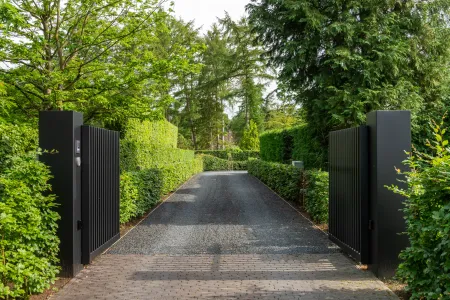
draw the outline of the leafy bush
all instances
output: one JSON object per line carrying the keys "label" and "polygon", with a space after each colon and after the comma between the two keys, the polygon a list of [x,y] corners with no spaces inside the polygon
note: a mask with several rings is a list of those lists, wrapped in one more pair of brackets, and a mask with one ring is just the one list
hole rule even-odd
{"label": "leafy bush", "polygon": [[254,159],[248,161],[248,173],[258,178],[282,197],[289,201],[298,201],[300,193],[300,188],[301,170],[290,165],[281,164]]}
{"label": "leafy bush", "polygon": [[[31,294],[43,292],[54,280],[58,272],[58,260],[59,240],[56,233],[59,216],[55,211],[55,196],[51,193],[51,186],[47,183],[51,177],[48,167],[36,160],[36,152],[12,157],[8,162],[0,177],[0,298],[26,297]],[[17,149],[11,147],[9,151],[14,153]],[[5,133],[1,136],[3,143]]]}
{"label": "leafy bush", "polygon": [[259,158],[259,151],[250,150],[230,149],[228,150],[198,150],[194,153],[199,154],[210,155],[219,158],[227,160],[230,159],[234,161],[245,161],[249,159],[250,158]]}
{"label": "leafy bush", "polygon": [[258,130],[257,125],[253,120],[250,120],[250,122],[249,127],[244,130],[242,138],[240,140],[240,148],[244,150],[259,150],[260,146]]}
{"label": "leafy bush", "polygon": [[121,224],[129,222],[132,218],[136,217],[137,207],[136,203],[138,198],[139,194],[138,186],[135,184],[133,174],[132,172],[123,172],[120,176],[120,222]]}
{"label": "leafy bush", "polygon": [[237,170],[246,170],[247,168],[247,161],[236,161],[221,159],[214,156],[208,155],[202,155],[203,163],[204,167],[204,171],[216,171]]}
{"label": "leafy bush", "polygon": [[25,125],[16,125],[0,121],[0,171],[5,167],[4,165],[7,160],[9,156],[22,155],[31,151],[36,150],[38,142],[38,132],[33,128],[29,127]]}
{"label": "leafy bush", "polygon": [[304,185],[302,189],[304,193],[304,202],[303,204],[305,209],[308,213],[313,221],[323,224],[328,224],[329,198],[329,178],[328,173],[320,170],[308,170],[303,173],[304,179]]}
{"label": "leafy bush", "polygon": [[450,293],[450,175],[450,150],[448,146],[448,141],[443,138],[446,130],[442,128],[443,122],[433,125],[435,139],[433,143],[428,143],[428,147],[431,154],[423,154],[415,150],[405,164],[411,171],[398,172],[406,176],[407,189],[401,189],[395,186],[389,188],[394,191],[406,197],[404,212],[405,214],[410,246],[399,255],[402,260],[396,275],[407,283],[407,290],[412,291],[412,299],[450,299]]}
{"label": "leafy bush", "polygon": [[283,163],[289,163],[293,160],[303,161],[306,168],[314,168],[323,167],[326,160],[326,151],[318,142],[313,139],[308,126],[306,125],[302,125],[287,129],[267,131],[260,136],[260,143],[261,159],[267,161]]}

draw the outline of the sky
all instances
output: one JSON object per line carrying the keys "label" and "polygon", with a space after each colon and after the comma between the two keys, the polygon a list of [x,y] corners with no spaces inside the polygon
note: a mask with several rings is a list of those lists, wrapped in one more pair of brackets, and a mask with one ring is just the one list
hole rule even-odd
{"label": "sky", "polygon": [[217,19],[217,17],[223,17],[226,11],[230,14],[231,18],[235,20],[245,15],[245,6],[251,1],[247,0],[173,0],[175,5],[174,9],[176,15],[187,21],[195,20],[197,27],[203,26],[202,31],[204,34]]}

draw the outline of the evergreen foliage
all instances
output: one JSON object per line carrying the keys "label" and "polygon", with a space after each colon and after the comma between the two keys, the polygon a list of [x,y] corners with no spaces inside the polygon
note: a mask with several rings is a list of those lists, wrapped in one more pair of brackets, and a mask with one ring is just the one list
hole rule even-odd
{"label": "evergreen foliage", "polygon": [[267,131],[260,135],[260,143],[261,159],[268,161],[290,164],[293,160],[299,161],[303,161],[306,168],[319,168],[324,166],[326,161],[326,155],[327,151],[315,140],[308,125],[302,125],[291,128]]}
{"label": "evergreen foliage", "polygon": [[240,141],[240,148],[244,150],[248,150],[259,151],[260,145],[258,130],[256,123],[252,120],[250,120],[250,123],[248,128],[244,130],[243,136],[242,137]]}
{"label": "evergreen foliage", "polygon": [[423,138],[423,124],[428,117],[449,108],[449,50],[448,43],[450,31],[448,20],[450,2],[446,1],[380,1],[376,0],[356,1],[337,1],[333,0],[315,1],[252,0],[247,7],[251,26],[258,35],[258,40],[265,45],[272,66],[280,70],[279,78],[296,94],[296,99],[306,111],[307,121],[316,139],[326,146],[329,131],[364,124],[367,112],[380,109],[408,109],[413,112],[415,140]]}

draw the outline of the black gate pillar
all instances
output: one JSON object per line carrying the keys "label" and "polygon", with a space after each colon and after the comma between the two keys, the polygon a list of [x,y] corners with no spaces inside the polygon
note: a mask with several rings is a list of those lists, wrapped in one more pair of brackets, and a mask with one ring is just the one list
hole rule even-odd
{"label": "black gate pillar", "polygon": [[58,233],[61,242],[60,244],[61,276],[74,277],[83,267],[81,260],[81,232],[78,221],[81,220],[81,147],[81,125],[83,125],[83,114],[71,111],[41,111],[39,118],[39,146],[44,150],[56,150],[57,154],[43,154],[39,159],[49,166],[54,177],[51,181],[53,193],[57,196],[57,202],[59,206],[57,209],[61,217],[59,224]]}
{"label": "black gate pillar", "polygon": [[402,163],[407,157],[406,151],[411,151],[411,116],[409,111],[375,111],[367,114],[367,124],[369,128],[370,172],[369,176],[370,198],[370,225],[371,230],[370,239],[370,268],[379,277],[393,277],[399,262],[398,254],[408,246],[408,239],[406,235],[398,235],[405,232],[405,222],[402,210],[404,198],[385,188],[393,184],[404,188],[404,183],[398,181],[399,177],[394,167],[406,169]]}

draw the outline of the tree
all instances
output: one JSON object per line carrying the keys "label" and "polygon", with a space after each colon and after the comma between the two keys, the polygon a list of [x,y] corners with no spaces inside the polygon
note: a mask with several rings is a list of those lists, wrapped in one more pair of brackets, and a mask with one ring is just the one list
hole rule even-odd
{"label": "tree", "polygon": [[270,61],[273,66],[280,69],[280,79],[288,84],[290,89],[298,94],[297,101],[301,103],[306,112],[308,122],[321,142],[327,144],[328,131],[357,125],[363,123],[367,112],[378,109],[411,109],[415,117],[425,109],[436,109],[448,104],[448,96],[444,95],[448,91],[449,65],[448,57],[449,51],[448,1],[386,1],[382,0],[344,1],[327,0],[323,1],[309,1],[253,0],[247,7],[253,29],[258,35],[258,40],[265,44]]}
{"label": "tree", "polygon": [[159,2],[155,0],[97,1],[54,0],[38,1],[25,0],[20,2],[5,0],[2,6],[8,8],[9,13],[2,13],[2,19],[5,23],[0,29],[0,79],[5,85],[8,96],[1,99],[10,103],[10,113],[25,120],[36,117],[39,110],[63,110],[74,109],[84,112],[86,121],[113,123],[131,117],[147,118],[161,115],[173,100],[168,91],[170,79],[182,69],[190,67],[186,59],[190,54],[186,49],[176,44],[171,45],[169,55],[162,49],[164,33],[171,32],[172,16],[162,8],[163,0]]}
{"label": "tree", "polygon": [[242,138],[240,142],[240,148],[243,150],[255,150],[259,151],[260,146],[258,129],[256,123],[252,120],[250,120],[248,128],[244,130],[244,132]]}

